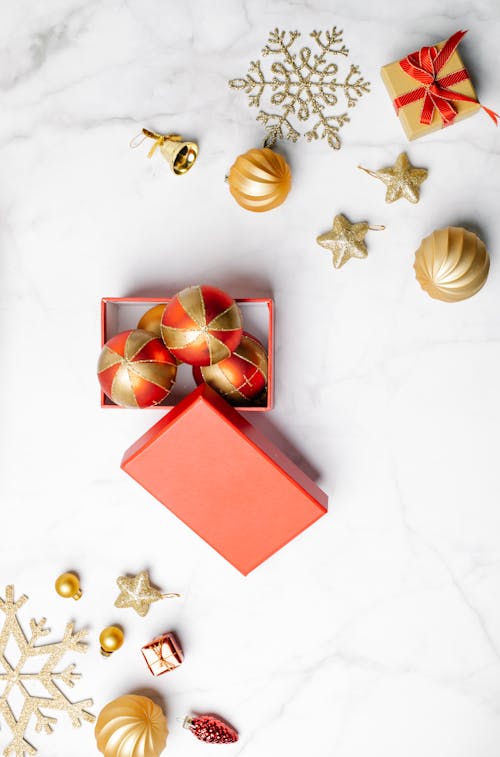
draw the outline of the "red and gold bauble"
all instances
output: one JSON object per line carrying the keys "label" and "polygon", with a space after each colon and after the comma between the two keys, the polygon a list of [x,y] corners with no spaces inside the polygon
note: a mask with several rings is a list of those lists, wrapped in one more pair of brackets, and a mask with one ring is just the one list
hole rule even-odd
{"label": "red and gold bauble", "polygon": [[98,361],[98,376],[103,392],[115,403],[126,408],[143,408],[155,405],[163,401],[168,395],[175,381],[177,369],[176,362],[161,340],[146,330],[127,330],[111,338],[104,346]]}
{"label": "red and gold bauble", "polygon": [[291,188],[291,171],[285,159],[269,148],[264,147],[259,149],[254,148],[239,156],[229,171],[228,180],[229,189],[237,203],[245,209],[256,212],[262,212],[270,210],[278,206],[284,202]]}
{"label": "red and gold bauble", "polygon": [[161,303],[150,308],[144,314],[137,325],[137,329],[145,330],[155,334],[157,337],[161,338],[161,319],[167,303]]}
{"label": "red and gold bauble", "polygon": [[248,403],[262,395],[267,385],[267,375],[268,365],[267,352],[261,343],[248,333],[244,332],[241,341],[232,355],[212,366],[193,366],[193,377],[198,385],[205,382],[230,402],[237,405]]}
{"label": "red and gold bauble", "polygon": [[169,351],[179,360],[192,365],[203,366],[212,365],[229,356],[238,347],[243,333],[241,313],[235,301],[222,290],[209,286],[193,286],[180,291],[169,303],[165,309],[162,318],[162,338]]}

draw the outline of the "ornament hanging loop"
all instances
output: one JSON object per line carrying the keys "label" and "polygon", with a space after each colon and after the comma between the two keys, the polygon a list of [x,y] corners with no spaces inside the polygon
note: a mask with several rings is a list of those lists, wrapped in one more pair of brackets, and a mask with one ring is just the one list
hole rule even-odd
{"label": "ornament hanging loop", "polygon": [[263,140],[261,146],[262,148],[266,148],[273,149],[277,141],[277,137],[275,133],[273,132],[269,132]]}
{"label": "ornament hanging loop", "polygon": [[181,136],[177,134],[169,134],[165,135],[143,128],[142,133],[133,138],[129,146],[135,148],[142,144],[147,138],[155,140],[146,157],[151,158],[158,147],[169,164],[171,169],[175,175],[182,175],[188,172],[194,164],[198,155],[198,147],[197,143],[183,140]]}
{"label": "ornament hanging loop", "polygon": [[386,229],[385,225],[369,225],[368,228],[369,230],[374,231],[381,231]]}

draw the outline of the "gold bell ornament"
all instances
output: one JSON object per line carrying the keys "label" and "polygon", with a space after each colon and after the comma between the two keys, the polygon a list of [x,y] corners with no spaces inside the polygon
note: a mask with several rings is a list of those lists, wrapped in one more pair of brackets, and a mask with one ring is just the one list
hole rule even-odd
{"label": "gold bell ornament", "polygon": [[138,147],[147,138],[153,139],[154,143],[149,151],[147,158],[151,158],[158,147],[163,156],[169,164],[171,169],[175,175],[182,175],[188,172],[192,167],[196,161],[198,154],[198,147],[197,143],[189,141],[184,141],[180,135],[172,134],[164,135],[157,133],[143,127],[142,134],[132,140],[130,144],[132,148]]}
{"label": "gold bell ornament", "polygon": [[261,148],[253,148],[238,156],[231,168],[227,177],[230,192],[238,204],[245,209],[254,212],[265,212],[281,205],[285,200],[291,188],[292,178],[290,167],[284,158],[268,146],[270,142],[266,139]]}
{"label": "gold bell ornament", "polygon": [[423,240],[415,255],[414,269],[417,280],[424,291],[433,298],[446,302],[455,302],[467,299],[477,293],[485,283],[488,275],[490,262],[488,253],[485,245],[474,232],[461,227],[448,227],[435,231]]}
{"label": "gold bell ornament", "polygon": [[148,697],[140,695],[124,695],[108,703],[99,714],[95,728],[95,734],[98,750],[106,757],[158,757],[165,747],[168,733],[166,716],[160,706]]}

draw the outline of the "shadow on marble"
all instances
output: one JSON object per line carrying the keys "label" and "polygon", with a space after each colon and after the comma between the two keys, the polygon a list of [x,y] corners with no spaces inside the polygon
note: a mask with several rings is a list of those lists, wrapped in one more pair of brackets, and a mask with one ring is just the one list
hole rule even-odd
{"label": "shadow on marble", "polygon": [[477,220],[472,220],[461,218],[456,219],[451,219],[448,225],[453,226],[462,227],[476,234],[484,243],[491,257],[488,234],[486,229],[482,226],[478,225]]}
{"label": "shadow on marble", "polygon": [[272,288],[268,280],[263,277],[246,273],[234,272],[217,275],[203,276],[201,282],[197,280],[185,280],[181,282],[169,280],[152,282],[129,290],[122,296],[126,297],[169,297],[186,287],[200,283],[217,287],[227,292],[234,298],[273,298]]}
{"label": "shadow on marble", "polygon": [[148,697],[159,706],[168,717],[167,708],[167,702],[165,696],[156,689],[146,686],[134,688],[127,692],[129,694]]}

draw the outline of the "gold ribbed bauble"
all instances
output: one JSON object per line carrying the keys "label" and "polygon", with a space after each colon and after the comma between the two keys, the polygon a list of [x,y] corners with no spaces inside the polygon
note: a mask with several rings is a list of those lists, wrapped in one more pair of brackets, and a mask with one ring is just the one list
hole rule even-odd
{"label": "gold ribbed bauble", "polygon": [[489,255],[483,242],[472,232],[461,227],[448,227],[434,232],[424,239],[416,253],[414,267],[417,279],[422,287],[431,297],[447,302],[454,302],[466,299],[478,292],[487,279],[489,268]]}
{"label": "gold ribbed bauble", "polygon": [[99,751],[106,757],[158,757],[166,745],[168,731],[166,717],[161,708],[149,698],[141,695],[124,695],[107,704],[100,713],[95,728],[95,735]]}
{"label": "gold ribbed bauble", "polygon": [[269,148],[264,147],[260,149],[252,149],[239,156],[231,167],[228,178],[229,189],[238,204],[248,210],[258,212],[268,211],[282,204],[286,198],[291,188],[291,171],[285,159]]}

